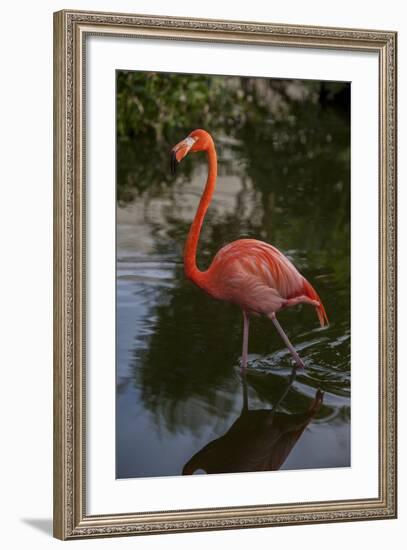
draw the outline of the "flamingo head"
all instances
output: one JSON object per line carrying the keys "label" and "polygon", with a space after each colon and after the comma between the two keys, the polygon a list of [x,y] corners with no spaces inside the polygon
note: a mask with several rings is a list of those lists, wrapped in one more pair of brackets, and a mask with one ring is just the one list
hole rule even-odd
{"label": "flamingo head", "polygon": [[172,148],[171,153],[171,171],[174,176],[178,163],[190,152],[195,152],[208,150],[209,146],[213,145],[213,141],[209,133],[201,129],[197,129],[192,132],[184,139]]}

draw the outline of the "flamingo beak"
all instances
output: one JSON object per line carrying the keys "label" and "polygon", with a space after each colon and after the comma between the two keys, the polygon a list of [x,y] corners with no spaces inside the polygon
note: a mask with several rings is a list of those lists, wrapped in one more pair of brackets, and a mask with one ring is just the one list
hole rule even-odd
{"label": "flamingo beak", "polygon": [[171,158],[170,163],[171,175],[173,176],[175,175],[178,162],[176,158],[176,153],[175,151],[171,151]]}
{"label": "flamingo beak", "polygon": [[177,166],[180,161],[186,156],[196,141],[197,140],[189,136],[180,142],[172,149],[171,154],[171,160],[170,164],[171,170],[171,174],[175,176]]}

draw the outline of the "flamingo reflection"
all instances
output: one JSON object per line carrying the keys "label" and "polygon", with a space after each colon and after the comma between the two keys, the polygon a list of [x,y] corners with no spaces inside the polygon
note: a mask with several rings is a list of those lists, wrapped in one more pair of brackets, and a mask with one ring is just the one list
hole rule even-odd
{"label": "flamingo reflection", "polygon": [[269,409],[249,410],[247,384],[246,375],[242,374],[243,405],[241,414],[225,434],[207,444],[188,461],[183,468],[182,475],[190,475],[200,469],[209,474],[216,473],[228,473],[279,470],[310,422],[319,413],[323,400],[323,392],[318,389],[308,409],[302,413],[291,414],[278,412],[278,408],[288,393],[296,377],[296,367],[294,367],[285,390],[273,407]]}

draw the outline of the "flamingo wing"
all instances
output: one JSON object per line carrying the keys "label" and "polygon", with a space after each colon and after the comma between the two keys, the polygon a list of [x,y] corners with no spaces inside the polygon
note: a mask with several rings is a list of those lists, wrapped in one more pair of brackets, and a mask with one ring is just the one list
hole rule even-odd
{"label": "flamingo wing", "polygon": [[326,313],[316,292],[286,256],[273,246],[263,242],[252,239],[241,239],[227,245],[218,252],[206,274],[207,290],[214,297],[235,303],[250,313],[270,315],[285,307],[289,307],[298,303],[308,303],[316,307],[321,326],[327,322]]}

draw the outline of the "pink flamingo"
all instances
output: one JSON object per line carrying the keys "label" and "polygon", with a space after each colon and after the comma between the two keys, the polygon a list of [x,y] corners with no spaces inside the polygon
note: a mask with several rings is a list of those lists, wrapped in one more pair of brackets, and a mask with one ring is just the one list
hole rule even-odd
{"label": "pink flamingo", "polygon": [[215,298],[237,304],[243,310],[243,341],[241,365],[243,371],[247,366],[248,348],[249,322],[251,315],[264,315],[271,319],[298,366],[303,368],[304,364],[277,319],[276,314],[282,309],[300,304],[308,304],[315,307],[321,327],[329,323],[323,304],[312,286],[298,271],[288,258],[272,245],[253,239],[239,239],[221,248],[215,256],[209,268],[203,272],[199,270],[196,264],[197,249],[201,228],[215,188],[217,173],[217,158],[214,143],[210,134],[204,130],[198,129],[192,132],[172,149],[171,158],[171,168],[174,175],[177,164],[190,152],[206,151],[208,161],[208,175],[205,188],[187,238],[184,253],[184,267],[186,277],[208,294]]}

